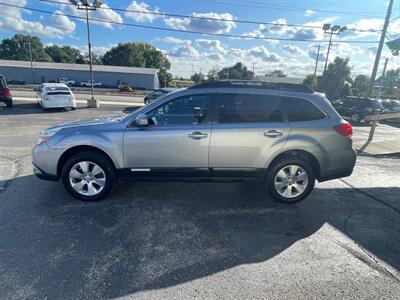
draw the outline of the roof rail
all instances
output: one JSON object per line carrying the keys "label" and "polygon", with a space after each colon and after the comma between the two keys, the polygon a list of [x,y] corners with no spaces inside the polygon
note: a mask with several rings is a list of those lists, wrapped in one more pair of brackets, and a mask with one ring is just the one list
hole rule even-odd
{"label": "roof rail", "polygon": [[278,90],[281,90],[299,92],[308,93],[312,93],[314,92],[310,86],[304,84],[284,83],[269,82],[249,80],[223,80],[219,81],[214,81],[201,83],[188,88],[191,89],[209,88],[232,87],[255,88]]}

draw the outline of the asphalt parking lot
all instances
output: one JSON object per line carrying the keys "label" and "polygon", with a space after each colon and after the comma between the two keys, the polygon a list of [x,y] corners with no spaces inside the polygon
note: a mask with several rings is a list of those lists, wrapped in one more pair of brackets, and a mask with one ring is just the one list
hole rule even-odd
{"label": "asphalt parking lot", "polygon": [[[36,134],[50,125],[77,119],[121,112],[125,107],[103,106],[99,109],[80,108],[70,112],[43,112],[33,103],[18,102],[11,110],[0,105],[0,299],[101,299],[118,298],[163,299],[211,299],[234,298],[275,299],[323,298],[398,299],[400,288],[400,159],[395,157],[380,158],[360,156],[352,177],[317,184],[313,193],[303,202],[292,205],[274,203],[257,184],[234,183],[230,184],[200,183],[139,183],[121,182],[108,200],[95,203],[81,203],[69,197],[59,183],[41,181],[32,175],[30,153]],[[391,127],[382,125],[377,137],[391,136]],[[355,127],[355,139],[364,139],[369,131]]]}

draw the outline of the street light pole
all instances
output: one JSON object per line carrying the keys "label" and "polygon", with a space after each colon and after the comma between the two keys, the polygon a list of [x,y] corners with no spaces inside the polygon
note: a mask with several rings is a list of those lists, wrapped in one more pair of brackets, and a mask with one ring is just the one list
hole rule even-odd
{"label": "street light pole", "polygon": [[[330,37],[328,47],[325,64],[324,68],[324,72],[325,72],[327,68],[330,51],[330,50],[332,43],[332,39],[333,35],[341,35],[339,34],[347,30],[347,27],[345,26],[335,25],[331,27],[331,24],[324,24],[323,27],[324,33],[329,33],[330,35]],[[330,33],[329,31],[330,29]]]}
{"label": "street light pole", "polygon": [[315,66],[313,80],[313,88],[315,88],[316,82],[316,78],[317,80],[316,76],[317,70],[319,59],[320,49],[321,45],[319,45],[318,48],[317,53]]}
{"label": "street light pole", "polygon": [[33,61],[32,50],[31,44],[28,40],[28,44],[30,56],[30,61],[32,76],[32,83],[35,83],[35,78],[33,65]]}
{"label": "street light pole", "polygon": [[330,32],[330,37],[328,47],[326,58],[326,59],[324,67],[324,72],[326,71],[329,57],[330,50],[332,41],[333,31]]}
{"label": "street light pole", "polygon": [[87,32],[88,39],[89,63],[90,72],[91,88],[91,100],[94,100],[94,81],[92,61],[92,57],[91,42],[90,34],[89,17],[89,6],[84,6],[85,8],[86,14]]}

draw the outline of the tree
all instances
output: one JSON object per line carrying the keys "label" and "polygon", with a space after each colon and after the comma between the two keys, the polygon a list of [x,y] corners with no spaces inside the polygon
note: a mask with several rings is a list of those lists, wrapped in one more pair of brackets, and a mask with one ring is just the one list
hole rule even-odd
{"label": "tree", "polygon": [[44,49],[47,54],[51,57],[54,62],[61,63],[76,63],[81,64],[86,63],[84,56],[82,55],[78,49],[70,47],[71,46],[63,46],[51,45],[53,46],[48,46]]}
{"label": "tree", "polygon": [[[173,76],[166,71],[170,69],[170,63],[163,53],[147,43],[139,42],[131,42],[129,43],[121,43],[111,49],[104,54],[102,60],[104,65],[129,66],[136,67],[155,68],[160,69],[159,74],[159,80],[162,86],[164,86],[165,77],[167,80],[167,86],[172,85]],[[170,74],[168,76],[164,73]]]}
{"label": "tree", "polygon": [[368,86],[369,82],[369,78],[367,76],[363,75],[357,75],[352,86],[352,89],[353,95],[358,96],[366,96],[367,94]]}
{"label": "tree", "polygon": [[10,39],[3,39],[0,45],[0,59],[13,60],[17,60],[30,61],[30,52],[29,47],[31,48],[32,58],[33,61],[40,61],[49,62],[53,60],[45,51],[42,43],[38,37],[28,35],[16,34]]}
{"label": "tree", "polygon": [[205,81],[205,77],[204,74],[200,73],[195,73],[191,76],[191,80],[195,82],[196,84],[199,83],[203,82]]}
{"label": "tree", "polygon": [[221,79],[232,79],[247,80],[251,80],[253,77],[253,72],[252,72],[246,69],[248,68],[240,62],[239,62],[234,65],[235,66],[224,68],[219,72],[218,73],[218,77]]}
{"label": "tree", "polygon": [[287,76],[282,70],[276,69],[271,72],[265,75],[265,76],[270,77],[287,77]]}
{"label": "tree", "polygon": [[218,78],[218,71],[215,69],[211,69],[207,74],[207,81],[216,81]]}
{"label": "tree", "polygon": [[322,77],[318,75],[314,83],[314,75],[312,74],[308,74],[310,75],[307,75],[303,82],[303,84],[305,84],[309,86],[315,90],[316,91],[320,91],[320,84]]}
{"label": "tree", "polygon": [[352,81],[350,77],[350,72],[351,74],[350,68],[348,64],[349,62],[349,58],[344,58],[336,57],[333,63],[329,63],[327,70],[323,73],[320,84],[320,89],[327,95],[328,99],[333,100],[338,98],[342,94],[342,90],[344,87],[346,81],[351,83]]}
{"label": "tree", "polygon": [[378,80],[378,82],[381,82],[383,94],[386,95],[390,96],[394,96],[394,87],[396,86],[400,86],[400,68],[396,68],[398,69],[392,69],[387,71],[384,77],[381,76]]}

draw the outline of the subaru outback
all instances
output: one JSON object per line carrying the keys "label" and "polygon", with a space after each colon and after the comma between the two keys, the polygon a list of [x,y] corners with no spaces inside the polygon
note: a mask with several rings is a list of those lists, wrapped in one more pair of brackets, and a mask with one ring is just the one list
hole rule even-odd
{"label": "subaru outback", "polygon": [[110,193],[117,180],[122,177],[130,177],[136,180],[166,180],[230,182],[245,181],[256,181],[262,183],[275,200],[288,203],[300,201],[307,197],[313,189],[315,180],[322,181],[348,176],[352,173],[356,158],[356,154],[352,147],[352,126],[343,120],[323,94],[315,93],[306,85],[268,83],[249,81],[222,81],[210,83],[205,83],[172,92],[128,115],[68,123],[47,129],[39,134],[32,155],[35,174],[40,178],[50,180],[61,180],[67,192],[77,199],[91,201],[103,199]]}

